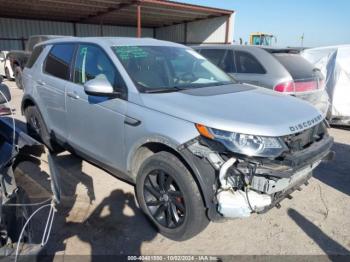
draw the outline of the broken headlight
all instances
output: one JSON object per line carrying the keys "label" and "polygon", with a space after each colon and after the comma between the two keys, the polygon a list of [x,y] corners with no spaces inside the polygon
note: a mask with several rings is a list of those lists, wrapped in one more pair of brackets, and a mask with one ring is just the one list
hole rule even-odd
{"label": "broken headlight", "polygon": [[270,157],[277,157],[283,153],[287,148],[283,141],[280,138],[259,136],[253,135],[243,134],[210,128],[197,124],[196,126],[201,135],[211,139],[215,140],[221,143],[229,150],[233,152],[249,156]]}

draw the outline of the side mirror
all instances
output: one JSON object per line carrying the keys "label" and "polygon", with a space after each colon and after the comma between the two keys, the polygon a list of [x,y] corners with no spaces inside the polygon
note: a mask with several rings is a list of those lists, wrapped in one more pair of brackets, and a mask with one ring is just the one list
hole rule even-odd
{"label": "side mirror", "polygon": [[0,104],[5,104],[6,102],[11,100],[11,94],[9,89],[8,86],[5,85],[0,83]]}
{"label": "side mirror", "polygon": [[120,93],[119,92],[115,92],[113,87],[107,79],[103,78],[96,78],[86,82],[84,85],[84,90],[86,94],[94,96],[114,97],[116,97],[120,95]]}

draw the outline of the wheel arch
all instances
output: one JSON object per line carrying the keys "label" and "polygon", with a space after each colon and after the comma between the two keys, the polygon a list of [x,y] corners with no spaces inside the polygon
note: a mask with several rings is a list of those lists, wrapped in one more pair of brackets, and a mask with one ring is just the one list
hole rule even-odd
{"label": "wheel arch", "polygon": [[28,95],[24,95],[22,99],[21,106],[21,112],[23,116],[25,109],[29,106],[35,106],[39,109],[37,105],[32,97]]}
{"label": "wheel arch", "polygon": [[[43,119],[43,120],[45,124],[46,128],[48,128],[48,124],[47,119],[43,113],[39,106],[35,101],[35,100],[31,95],[25,94],[22,99],[21,106],[21,111],[22,115],[24,115],[25,109],[30,106],[35,106],[37,109],[39,113]],[[50,133],[50,131],[52,130],[48,129]]]}
{"label": "wheel arch", "polygon": [[210,181],[203,176],[208,174],[204,174],[200,171],[204,171],[197,165],[199,163],[193,160],[194,156],[191,152],[184,150],[179,150],[177,146],[167,140],[153,139],[141,144],[134,150],[129,159],[127,168],[131,175],[133,180],[136,181],[136,177],[140,167],[145,160],[152,155],[159,152],[164,151],[168,152],[174,155],[182,162],[192,175],[195,180],[197,184],[203,200],[205,207],[211,207],[212,203],[212,196],[213,186]]}

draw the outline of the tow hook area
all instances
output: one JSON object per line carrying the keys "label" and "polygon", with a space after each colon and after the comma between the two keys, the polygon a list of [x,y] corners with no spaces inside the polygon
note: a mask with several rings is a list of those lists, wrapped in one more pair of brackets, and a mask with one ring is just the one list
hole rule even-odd
{"label": "tow hook area", "polygon": [[219,176],[221,187],[219,193],[217,194],[218,208],[218,212],[222,214],[225,218],[241,218],[250,216],[251,213],[260,211],[272,204],[272,200],[270,196],[265,194],[260,194],[254,191],[249,189],[249,186],[246,187],[245,191],[239,190],[233,190],[228,181],[226,177],[228,169],[238,160],[234,158],[230,158],[221,166]]}

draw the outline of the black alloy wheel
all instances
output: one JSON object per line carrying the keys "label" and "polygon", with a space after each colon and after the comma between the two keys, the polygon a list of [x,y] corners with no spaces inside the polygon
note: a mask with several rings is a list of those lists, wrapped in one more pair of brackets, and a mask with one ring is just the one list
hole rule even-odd
{"label": "black alloy wheel", "polygon": [[147,175],[144,185],[144,198],[146,202],[147,207],[155,220],[159,223],[165,227],[170,228],[175,228],[181,225],[185,219],[186,213],[186,207],[182,192],[173,177],[162,170],[155,170]]}

